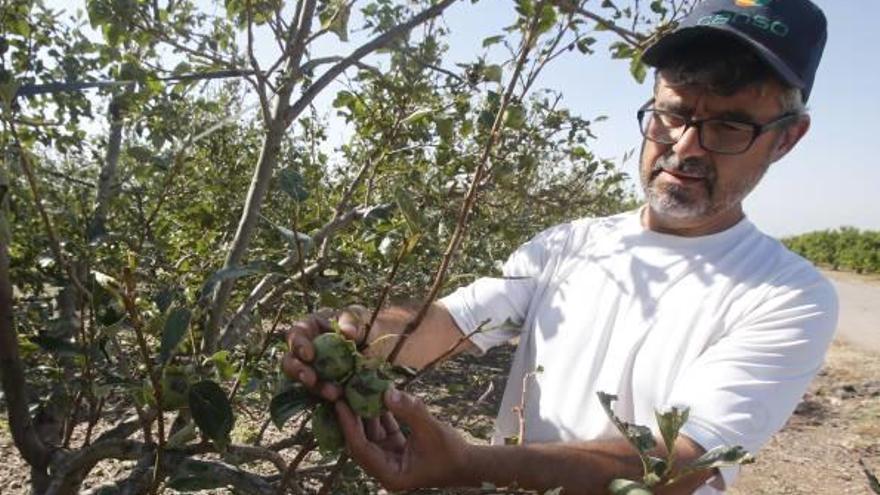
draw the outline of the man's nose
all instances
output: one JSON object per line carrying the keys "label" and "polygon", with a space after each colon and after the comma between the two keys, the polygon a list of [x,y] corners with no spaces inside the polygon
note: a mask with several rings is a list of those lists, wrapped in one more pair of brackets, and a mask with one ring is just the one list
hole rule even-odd
{"label": "man's nose", "polygon": [[683,133],[679,140],[673,146],[673,150],[681,161],[682,160],[693,157],[702,157],[707,153],[700,143],[699,135],[700,129],[696,126],[688,126]]}

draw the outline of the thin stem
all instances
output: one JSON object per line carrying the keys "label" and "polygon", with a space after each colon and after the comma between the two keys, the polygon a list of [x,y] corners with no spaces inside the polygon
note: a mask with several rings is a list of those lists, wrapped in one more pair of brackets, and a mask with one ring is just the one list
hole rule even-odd
{"label": "thin stem", "polygon": [[[470,213],[474,206],[481,182],[494,146],[499,139],[503,128],[503,115],[510,102],[518,80],[523,69],[528,60],[528,56],[536,41],[538,18],[537,14],[532,20],[529,28],[522,41],[521,50],[512,75],[500,102],[494,122],[484,147],[469,189],[461,208],[453,235],[448,244],[436,273],[432,286],[420,309],[416,314],[407,324],[402,335],[406,337],[415,331],[424,318],[442,288],[445,276],[453,257],[457,252],[464,235]],[[402,337],[396,344],[388,358],[389,362],[393,363],[408,339]],[[535,12],[542,11],[539,5]]]}
{"label": "thin stem", "polygon": [[336,464],[330,474],[325,479],[317,495],[330,495],[336,480],[340,475],[347,464],[349,460],[349,456],[343,452],[340,456]]}

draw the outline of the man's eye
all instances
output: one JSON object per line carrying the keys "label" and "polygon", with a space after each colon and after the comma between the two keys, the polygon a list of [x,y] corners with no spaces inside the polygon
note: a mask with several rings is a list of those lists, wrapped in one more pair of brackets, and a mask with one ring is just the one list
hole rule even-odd
{"label": "man's eye", "polygon": [[729,121],[712,121],[710,125],[716,132],[735,133],[741,132],[746,133],[750,133],[752,129],[750,126],[741,123]]}
{"label": "man's eye", "polygon": [[656,117],[661,124],[666,127],[678,127],[684,124],[683,123],[682,119],[676,116],[667,114],[657,113]]}

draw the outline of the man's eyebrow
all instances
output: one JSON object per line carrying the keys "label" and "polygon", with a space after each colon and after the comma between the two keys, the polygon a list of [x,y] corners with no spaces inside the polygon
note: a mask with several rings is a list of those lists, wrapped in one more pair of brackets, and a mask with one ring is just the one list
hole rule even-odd
{"label": "man's eyebrow", "polygon": [[755,122],[755,118],[751,115],[743,111],[738,111],[733,110],[729,111],[721,112],[712,118],[719,119],[729,120],[747,123],[751,123]]}
{"label": "man's eyebrow", "polygon": [[[655,109],[676,114],[683,116],[687,116],[692,115],[693,109],[679,102],[669,102],[655,101],[654,106]],[[710,118],[714,119],[729,120],[746,123],[751,123],[755,122],[755,117],[744,111],[731,110],[713,114]]]}
{"label": "man's eyebrow", "polygon": [[693,110],[689,108],[683,104],[678,102],[669,102],[655,101],[654,107],[659,110],[678,114],[683,115],[689,115]]}

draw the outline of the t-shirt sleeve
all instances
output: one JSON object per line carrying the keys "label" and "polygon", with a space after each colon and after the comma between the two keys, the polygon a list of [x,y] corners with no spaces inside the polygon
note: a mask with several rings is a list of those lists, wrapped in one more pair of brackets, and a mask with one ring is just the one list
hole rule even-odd
{"label": "t-shirt sleeve", "polygon": [[526,317],[530,303],[535,293],[541,275],[554,247],[559,245],[560,239],[567,229],[565,224],[543,231],[517,249],[504,263],[501,277],[493,278],[480,278],[469,285],[458,289],[439,301],[445,306],[462,332],[467,335],[479,328],[480,330],[470,337],[471,342],[482,352],[501,344],[505,343],[518,336]]}
{"label": "t-shirt sleeve", "polygon": [[[739,445],[754,454],[785,424],[804,394],[810,382],[820,369],[837,324],[838,308],[836,292],[828,281],[817,274],[806,284],[796,284],[774,289],[765,300],[728,334],[709,348],[687,369],[676,383],[667,404],[690,406],[690,418],[681,431],[708,451],[716,447]],[[738,473],[738,467],[721,469],[724,484],[729,487]]]}

